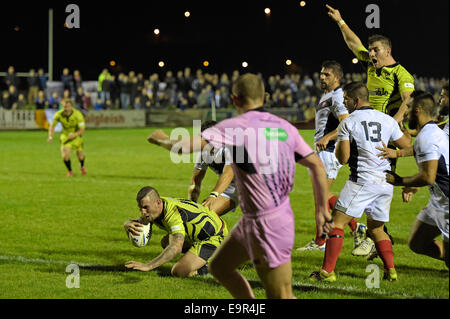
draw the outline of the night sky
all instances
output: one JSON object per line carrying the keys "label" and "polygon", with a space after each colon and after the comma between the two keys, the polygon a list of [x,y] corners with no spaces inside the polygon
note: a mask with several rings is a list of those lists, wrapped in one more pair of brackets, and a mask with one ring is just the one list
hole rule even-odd
{"label": "night sky", "polygon": [[[26,72],[31,68],[47,68],[48,40],[48,8],[54,8],[54,78],[59,79],[63,67],[80,70],[85,81],[96,79],[103,67],[109,67],[113,72],[134,70],[147,76],[155,72],[163,74],[168,70],[177,71],[189,65],[194,71],[199,68],[211,73],[231,72],[236,69],[245,72],[260,72],[266,75],[297,71],[311,73],[319,70],[322,60],[335,59],[343,64],[345,72],[364,72],[363,65],[351,63],[353,55],[344,43],[339,28],[327,15],[326,3],[340,10],[343,18],[365,45],[370,34],[379,33],[389,36],[393,43],[393,57],[413,74],[424,76],[448,77],[449,63],[449,0],[410,1],[400,0],[379,1],[333,0],[306,0],[306,6],[301,7],[298,1],[289,0],[267,1],[204,0],[164,1],[34,1],[18,1],[10,4],[4,0],[0,5],[0,36],[1,46],[0,71],[6,71],[9,65],[15,65],[16,71]],[[66,16],[65,7],[71,3],[78,4],[80,9],[80,29],[68,29],[64,27]],[[365,12],[366,5],[373,3],[380,6],[381,29],[366,29],[365,18],[370,14]],[[266,6],[272,10],[269,17],[263,12]],[[250,65],[246,70],[240,66],[244,60]],[[285,64],[285,59],[291,59],[293,63],[289,68]],[[166,63],[162,70],[156,63],[161,60]],[[160,36],[154,36],[154,28],[160,28]],[[113,69],[109,65],[111,59],[118,63]],[[207,68],[202,66],[204,59],[211,63]],[[183,14],[188,10],[192,14],[188,19]]]}

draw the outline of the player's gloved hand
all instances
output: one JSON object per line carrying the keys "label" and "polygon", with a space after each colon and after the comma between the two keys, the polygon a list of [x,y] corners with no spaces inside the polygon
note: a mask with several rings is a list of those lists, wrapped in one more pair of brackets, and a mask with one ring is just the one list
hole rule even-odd
{"label": "player's gloved hand", "polygon": [[328,5],[326,5],[327,9],[329,10],[328,15],[336,22],[338,22],[342,20],[341,14],[340,14],[339,10],[335,9]]}
{"label": "player's gloved hand", "polygon": [[140,223],[136,221],[127,221],[124,225],[123,224],[124,228],[127,233],[131,233],[133,235],[139,235],[142,231],[142,227],[144,226]]}
{"label": "player's gloved hand", "polygon": [[391,184],[395,186],[402,186],[403,184],[403,178],[398,175],[392,171],[387,170],[383,171],[386,173],[386,181],[390,184]]}

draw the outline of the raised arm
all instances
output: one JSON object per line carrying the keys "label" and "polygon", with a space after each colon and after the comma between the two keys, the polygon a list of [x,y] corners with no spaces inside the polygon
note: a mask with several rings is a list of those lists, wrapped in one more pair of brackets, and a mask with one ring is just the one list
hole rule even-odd
{"label": "raised arm", "polygon": [[194,168],[193,174],[192,176],[191,183],[188,190],[188,199],[197,202],[199,196],[201,191],[201,184],[204,177],[206,173],[206,170],[200,170],[196,168]]}
{"label": "raised arm", "polygon": [[326,5],[326,6],[329,11],[328,10],[328,14],[338,25],[342,33],[344,40],[351,51],[358,57],[358,49],[363,45],[361,41],[357,35],[353,32],[342,18],[340,13],[339,10],[335,9],[328,5]]}

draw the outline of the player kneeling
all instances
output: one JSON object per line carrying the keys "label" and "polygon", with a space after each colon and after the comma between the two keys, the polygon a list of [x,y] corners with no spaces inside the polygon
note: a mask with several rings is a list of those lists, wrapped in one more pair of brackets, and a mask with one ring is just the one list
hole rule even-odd
{"label": "player kneeling", "polygon": [[164,237],[161,243],[164,249],[161,254],[147,263],[132,261],[126,262],[125,267],[143,271],[150,271],[170,261],[181,253],[187,251],[174,265],[171,271],[172,275],[183,278],[207,273],[207,262],[228,233],[227,224],[216,213],[192,201],[184,199],[176,199],[165,197],[160,197],[159,193],[152,187],[148,186],[141,189],[137,195],[137,203],[142,215],[138,221],[132,220],[127,221],[124,225],[127,234],[138,235],[143,224],[151,223],[166,231],[169,235]]}

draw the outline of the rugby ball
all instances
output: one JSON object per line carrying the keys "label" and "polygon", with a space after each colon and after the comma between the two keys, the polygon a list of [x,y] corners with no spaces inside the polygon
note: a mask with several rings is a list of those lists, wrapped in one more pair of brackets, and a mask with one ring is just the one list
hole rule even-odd
{"label": "rugby ball", "polygon": [[151,237],[152,231],[152,223],[147,223],[149,224],[144,225],[141,227],[142,231],[137,235],[134,235],[129,232],[128,231],[128,236],[130,240],[133,245],[139,248],[144,246],[147,244]]}

